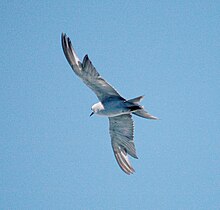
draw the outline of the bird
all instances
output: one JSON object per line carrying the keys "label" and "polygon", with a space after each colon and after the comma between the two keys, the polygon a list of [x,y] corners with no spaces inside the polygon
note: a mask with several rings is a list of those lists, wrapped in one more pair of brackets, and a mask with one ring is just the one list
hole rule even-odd
{"label": "bird", "polygon": [[134,142],[134,123],[132,117],[132,113],[140,117],[150,119],[157,120],[158,118],[152,115],[145,111],[143,106],[140,105],[140,101],[142,100],[144,96],[140,96],[129,100],[127,100],[120,95],[117,90],[105,80],[101,76],[93,65],[87,54],[84,57],[82,63],[76,53],[72,45],[70,38],[64,33],[62,33],[61,38],[62,48],[65,56],[72,69],[77,76],[94,92],[99,100],[99,102],[93,105],[91,109],[92,111],[91,116],[94,114],[102,116],[108,117],[109,121],[109,131],[111,139],[111,143],[115,158],[117,162],[120,167],[125,173],[129,175],[134,173],[135,171],[131,164],[129,160],[129,155],[134,158],[138,159]]}

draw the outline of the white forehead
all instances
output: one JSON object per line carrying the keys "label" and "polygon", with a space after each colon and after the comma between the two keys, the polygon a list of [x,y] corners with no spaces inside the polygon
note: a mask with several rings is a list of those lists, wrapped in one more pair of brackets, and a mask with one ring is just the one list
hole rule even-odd
{"label": "white forehead", "polygon": [[101,102],[99,102],[95,104],[92,106],[92,109],[103,109],[104,108]]}

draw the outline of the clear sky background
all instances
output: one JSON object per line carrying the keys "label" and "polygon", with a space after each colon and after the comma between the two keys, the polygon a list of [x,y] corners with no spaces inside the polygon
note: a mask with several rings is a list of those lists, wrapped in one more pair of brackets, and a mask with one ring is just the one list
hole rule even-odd
{"label": "clear sky background", "polygon": [[[106,4],[101,1],[3,1],[0,6],[0,61],[0,209],[163,209],[220,209],[220,54],[220,1],[110,1]],[[95,95],[73,73],[62,51],[60,38],[62,31],[68,34],[81,60],[87,52],[99,73],[127,99],[145,94],[142,103],[149,112],[162,120],[156,121],[147,120],[134,116],[135,126],[135,142],[139,160],[130,159],[136,171],[134,175],[128,176],[121,171],[113,156],[108,129],[108,120],[98,116],[89,117],[91,106],[98,101]]]}

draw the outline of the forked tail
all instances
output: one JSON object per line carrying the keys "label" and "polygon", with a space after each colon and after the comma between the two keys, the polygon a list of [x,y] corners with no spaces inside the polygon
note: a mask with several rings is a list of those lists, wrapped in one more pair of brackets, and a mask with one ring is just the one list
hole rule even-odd
{"label": "forked tail", "polygon": [[150,114],[146,111],[145,112],[144,107],[140,106],[139,103],[144,97],[145,96],[141,96],[137,97],[133,99],[128,100],[128,102],[132,103],[142,108],[140,110],[140,108],[133,112],[132,113],[140,117],[147,118],[147,119],[151,119],[158,120],[158,118]]}

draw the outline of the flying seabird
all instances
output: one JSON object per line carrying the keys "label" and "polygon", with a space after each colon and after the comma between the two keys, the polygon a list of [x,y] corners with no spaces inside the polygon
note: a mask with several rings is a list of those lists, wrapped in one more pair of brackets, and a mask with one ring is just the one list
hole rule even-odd
{"label": "flying seabird", "polygon": [[65,33],[62,33],[61,38],[62,46],[64,54],[72,69],[78,77],[80,77],[85,84],[95,93],[99,100],[100,101],[92,106],[92,111],[91,115],[95,114],[108,117],[109,121],[109,130],[111,138],[111,143],[114,153],[116,159],[119,165],[124,172],[129,175],[136,171],[134,169],[131,165],[128,158],[128,154],[134,158],[137,158],[136,151],[134,143],[134,124],[132,118],[132,114],[145,118],[155,120],[159,118],[153,116],[143,109],[145,108],[138,103],[143,99],[143,96],[140,96],[133,99],[127,100],[120,95],[111,85],[102,78],[95,68],[87,55],[84,56],[83,62],[81,62],[75,52],[70,39]]}

